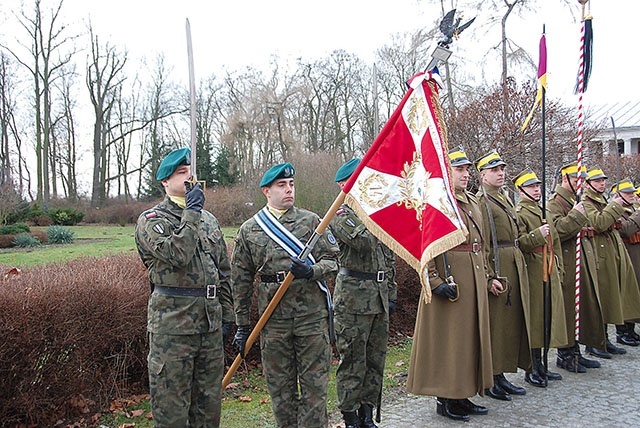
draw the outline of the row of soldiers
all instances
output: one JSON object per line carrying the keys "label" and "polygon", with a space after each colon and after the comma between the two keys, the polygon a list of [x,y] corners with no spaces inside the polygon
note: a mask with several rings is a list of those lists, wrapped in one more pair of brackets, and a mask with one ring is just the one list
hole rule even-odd
{"label": "row of soldiers", "polygon": [[[456,200],[469,234],[466,242],[435,258],[430,265],[429,277],[434,297],[431,304],[421,303],[418,309],[407,388],[410,393],[437,396],[436,413],[455,420],[469,420],[470,415],[487,414],[487,408],[473,403],[468,398],[478,394],[509,401],[515,395],[525,395],[526,389],[509,382],[503,374],[524,369],[526,382],[535,387],[547,387],[548,381],[561,379],[562,375],[549,370],[541,348],[558,348],[556,366],[577,373],[600,367],[600,362],[581,355],[580,343],[591,356],[607,359],[627,351],[613,344],[607,336],[607,324],[616,324],[616,342],[634,347],[640,344],[633,322],[640,318],[640,291],[638,286],[640,267],[640,215],[636,198],[638,191],[628,178],[610,188],[610,201],[605,194],[607,177],[599,167],[588,169],[571,162],[558,171],[558,183],[543,213],[541,182],[531,169],[525,169],[512,180],[518,196],[517,206],[506,192],[506,163],[495,150],[472,163],[462,149],[449,154]],[[472,165],[479,172],[480,190],[474,195],[467,190]],[[579,321],[576,338],[576,287],[579,293]],[[585,182],[582,200],[578,199],[579,179]]]}
{"label": "row of soldiers", "polygon": [[[347,428],[374,427],[373,410],[380,403],[390,317],[396,308],[395,255],[366,229],[356,214],[346,204],[338,210],[328,229],[318,236],[308,257],[303,261],[299,257],[321,222],[319,215],[295,206],[294,166],[289,163],[275,165],[264,173],[260,185],[267,205],[239,227],[230,260],[219,224],[213,215],[204,209],[204,193],[200,185],[191,182],[190,149],[178,149],[165,156],[155,177],[164,187],[166,195],[162,202],[141,214],[137,222],[135,237],[139,254],[147,269],[152,291],[148,306],[149,353],[148,358],[151,406],[155,427],[216,427],[220,426],[224,345],[231,336],[234,322],[237,326],[232,345],[244,357],[250,332],[250,316],[253,299],[257,300],[258,311],[261,315],[277,293],[288,272],[295,277],[275,308],[260,334],[261,361],[276,422],[279,427],[324,427],[328,425],[327,392],[334,342],[340,355],[336,378],[338,403]],[[335,182],[342,188],[360,162],[353,158],[336,172]],[[329,278],[336,278],[333,296],[324,282]]]}
{"label": "row of soldiers", "polygon": [[[325,427],[328,423],[326,403],[333,337],[340,357],[337,375],[338,404],[347,428],[374,427],[373,408],[379,407],[390,314],[396,308],[395,255],[371,234],[350,207],[342,206],[326,231],[319,236],[307,260],[297,258],[322,220],[317,214],[295,207],[294,167],[288,163],[276,165],[264,173],[259,186],[267,201],[265,207],[240,226],[230,260],[222,232],[216,218],[204,208],[204,191],[190,179],[190,149],[179,149],[166,156],[155,175],[166,191],[165,200],[139,216],[135,237],[140,256],[147,269],[152,291],[148,307],[149,356],[148,361],[152,412],[156,426],[218,427],[220,423],[224,346],[237,326],[232,345],[244,357],[249,334],[252,299],[257,300],[258,312],[263,313],[289,271],[295,278],[262,331],[260,341],[262,364],[278,427]],[[428,270],[433,300],[429,305],[420,297],[407,386],[407,391],[436,397],[437,414],[460,421],[489,410],[468,400],[477,393],[506,401],[526,391],[508,381],[503,374],[524,369],[527,383],[541,388],[562,375],[549,371],[540,349],[547,345],[558,348],[557,366],[580,374],[600,363],[580,355],[580,342],[590,354],[604,359],[625,351],[613,345],[606,336],[606,324],[617,324],[617,342],[633,346],[640,343],[631,323],[640,317],[640,293],[629,255],[639,241],[640,217],[634,207],[636,189],[629,180],[616,184],[610,203],[604,196],[606,175],[598,168],[580,172],[575,164],[562,166],[559,183],[545,213],[540,206],[540,181],[532,170],[525,170],[513,180],[519,196],[517,208],[505,192],[506,164],[495,151],[474,162],[480,176],[480,191],[474,196],[467,190],[472,164],[462,149],[449,155],[456,200],[469,234],[464,243],[433,259]],[[574,341],[576,237],[581,239],[580,289],[580,336]],[[360,162],[356,158],[339,168],[334,181],[342,187]],[[544,306],[545,283],[549,292],[551,329],[545,337]],[[577,201],[577,180],[583,174],[586,181],[583,202]],[[324,281],[336,277],[336,286],[332,297]]]}

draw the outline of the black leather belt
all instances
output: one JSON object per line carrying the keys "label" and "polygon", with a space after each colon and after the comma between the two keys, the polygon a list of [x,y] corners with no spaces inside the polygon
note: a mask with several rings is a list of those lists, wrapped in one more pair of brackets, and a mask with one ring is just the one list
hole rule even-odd
{"label": "black leather belt", "polygon": [[167,286],[163,286],[155,285],[154,288],[153,293],[169,296],[184,297],[204,297],[208,299],[215,299],[217,296],[217,285],[213,284],[204,287],[189,287]]}
{"label": "black leather belt", "polygon": [[286,276],[287,272],[285,271],[280,271],[275,274],[264,274],[260,275],[260,282],[265,283],[282,283],[284,280]]}
{"label": "black leather belt", "polygon": [[345,268],[340,268],[339,274],[365,280],[373,280],[377,282],[383,282],[386,277],[386,271],[378,271],[374,273],[362,272],[349,269]]}

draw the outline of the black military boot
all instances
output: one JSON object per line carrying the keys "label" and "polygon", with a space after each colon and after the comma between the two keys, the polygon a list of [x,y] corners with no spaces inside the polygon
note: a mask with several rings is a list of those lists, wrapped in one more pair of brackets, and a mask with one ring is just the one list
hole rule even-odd
{"label": "black military boot", "polygon": [[586,373],[586,368],[579,361],[578,355],[573,352],[573,348],[559,348],[556,362],[556,366],[558,367],[574,373]]}
{"label": "black military boot", "polygon": [[456,400],[438,397],[437,398],[437,414],[447,417],[453,420],[464,421],[468,421],[470,418],[468,414],[462,413],[462,409],[456,406]]}
{"label": "black military boot", "polygon": [[541,357],[541,365],[539,370],[544,373],[544,377],[545,376],[547,380],[562,380],[562,375],[558,373],[552,371],[548,368],[548,364],[544,364],[547,362],[543,354]]}
{"label": "black military boot", "polygon": [[362,403],[360,409],[358,410],[358,414],[360,422],[362,428],[378,428],[373,421],[373,406],[369,404]]}
{"label": "black military boot", "polygon": [[547,380],[544,375],[544,368],[541,367],[541,348],[534,348],[531,350],[532,362],[532,366],[530,371],[526,371],[524,378],[526,382],[534,386],[543,388],[547,386]]}
{"label": "black military boot", "polygon": [[599,368],[601,367],[601,363],[597,360],[589,359],[585,357],[581,354],[580,345],[576,343],[573,350],[574,354],[578,356],[578,363],[585,367],[586,368]]}
{"label": "black military boot", "polygon": [[622,325],[616,325],[616,342],[624,345],[631,346],[636,346],[640,345],[640,344],[630,333],[629,328],[629,324],[631,324],[633,329],[633,325],[632,323],[626,323]]}
{"label": "black military boot", "polygon": [[345,423],[345,428],[360,428],[360,421],[355,411],[348,412],[342,411],[343,418]]}
{"label": "black military boot", "polygon": [[519,387],[513,384],[507,380],[503,373],[498,375],[494,375],[494,384],[496,384],[505,391],[509,394],[514,395],[525,395],[526,393],[525,388]]}
{"label": "black military boot", "polygon": [[640,342],[640,335],[638,335],[635,331],[635,323],[631,322],[628,322],[624,324],[627,326],[627,332],[630,337],[639,342]]}

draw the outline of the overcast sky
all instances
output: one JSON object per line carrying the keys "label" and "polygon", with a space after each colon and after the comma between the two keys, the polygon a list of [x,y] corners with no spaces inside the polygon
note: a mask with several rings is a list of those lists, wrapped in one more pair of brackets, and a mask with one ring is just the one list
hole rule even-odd
{"label": "overcast sky", "polygon": [[[188,75],[186,52],[185,20],[190,20],[194,49],[196,78],[200,79],[226,69],[238,69],[246,65],[265,66],[273,54],[291,61],[299,57],[313,59],[326,56],[335,49],[341,49],[358,54],[364,61],[373,62],[375,50],[390,42],[393,34],[433,27],[441,15],[440,3],[417,0],[327,0],[320,1],[288,0],[237,0],[231,1],[209,0],[64,0],[63,21],[80,30],[84,29],[89,18],[99,39],[129,50],[129,63],[136,63],[142,56],[152,60],[158,53],[164,53],[166,59],[173,67],[173,80],[186,82]],[[640,0],[592,0],[594,35],[594,64],[591,82],[585,97],[585,103],[593,102],[640,99],[640,91],[635,81],[636,58],[634,30],[640,13]],[[580,39],[580,4],[575,0],[572,9],[559,5],[559,0],[538,0],[535,14],[528,13],[526,20],[513,16],[508,22],[507,33],[537,61],[539,36],[545,23],[548,51],[548,95],[573,102],[572,89],[577,74]],[[499,74],[499,57],[486,57],[486,53],[500,41],[499,24],[489,25],[486,19],[487,11],[476,11],[463,8],[468,2],[458,1],[458,12],[463,14],[465,20],[479,14],[477,21],[452,45],[454,61],[463,61],[468,75]],[[32,0],[0,0],[0,24],[24,2],[31,7]],[[15,37],[15,27],[0,25],[0,37],[9,41]],[[42,0],[43,10],[59,0]],[[535,77],[535,69],[530,69],[528,78]]]}

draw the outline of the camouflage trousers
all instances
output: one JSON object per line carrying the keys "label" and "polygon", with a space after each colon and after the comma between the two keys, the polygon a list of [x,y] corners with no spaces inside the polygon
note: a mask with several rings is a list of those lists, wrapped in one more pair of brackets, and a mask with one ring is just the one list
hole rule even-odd
{"label": "camouflage trousers", "polygon": [[388,338],[389,320],[386,312],[375,314],[351,314],[338,311],[335,315],[336,344],[340,359],[336,374],[337,404],[341,411],[355,411],[359,409],[362,402],[376,406],[382,385]]}
{"label": "camouflage trousers", "polygon": [[151,406],[155,427],[165,428],[202,428],[219,427],[221,412],[221,388],[224,369],[224,355],[221,328],[213,332],[191,335],[170,335],[149,333],[150,348],[148,359]]}
{"label": "camouflage trousers", "polygon": [[327,310],[311,314],[289,319],[270,319],[261,333],[261,353],[263,368],[274,414],[278,427],[283,428],[325,428],[329,425],[326,404],[330,366],[332,353],[329,341]]}

